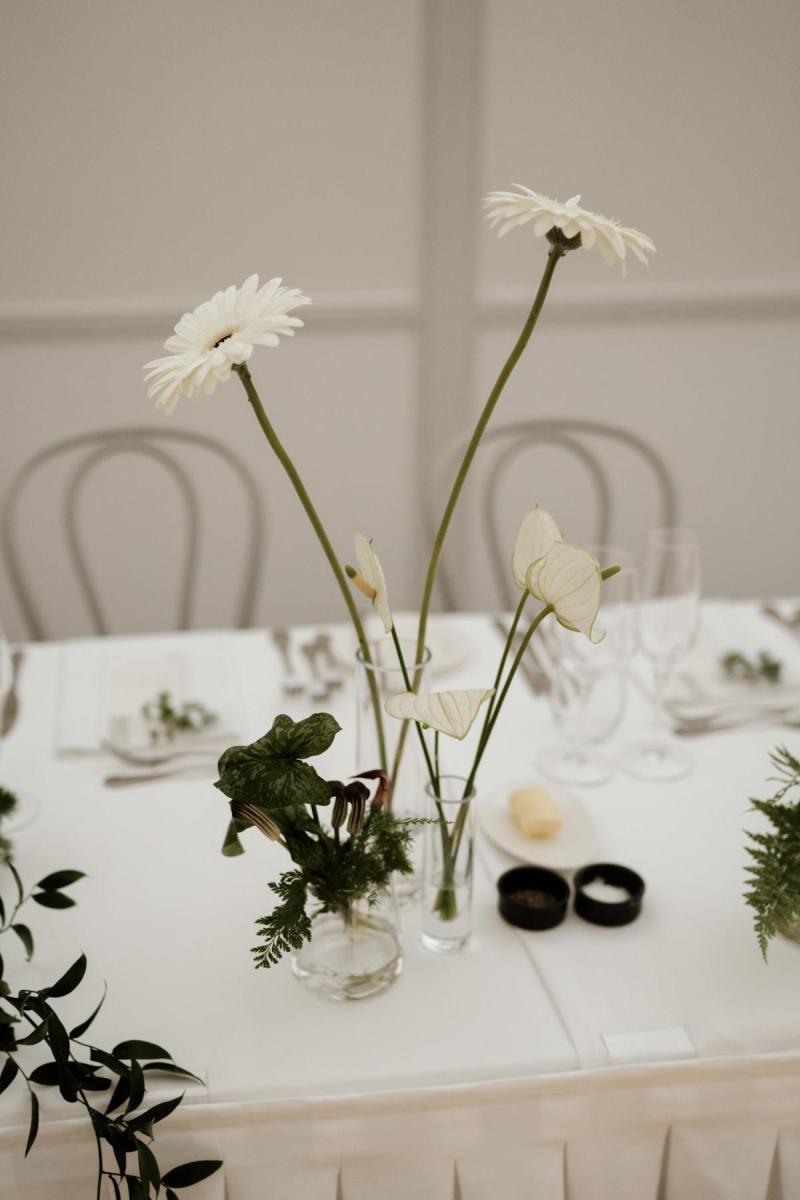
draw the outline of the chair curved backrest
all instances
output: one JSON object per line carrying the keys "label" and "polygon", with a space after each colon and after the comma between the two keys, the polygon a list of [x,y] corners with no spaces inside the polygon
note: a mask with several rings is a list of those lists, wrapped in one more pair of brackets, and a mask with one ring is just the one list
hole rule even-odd
{"label": "chair curved backrest", "polygon": [[111,630],[89,567],[89,555],[79,527],[78,512],[82,494],[97,467],[120,455],[137,454],[159,465],[176,486],[183,507],[186,536],[180,575],[176,629],[189,629],[199,562],[200,530],[200,507],[194,481],[170,449],[175,446],[194,446],[211,453],[230,470],[242,493],[246,512],[246,551],[234,622],[239,627],[251,626],[263,563],[265,522],[261,496],[252,474],[236,454],[213,438],[186,431],[143,426],[100,430],[60,440],[34,455],[14,477],[5,497],[0,532],[0,542],[11,588],[33,639],[45,639],[48,634],[24,567],[18,526],[20,501],[29,484],[49,463],[73,455],[77,461],[68,480],[62,512],[66,549],[95,634],[106,635]]}
{"label": "chair curved backrest", "polygon": [[[539,446],[557,447],[569,453],[585,471],[591,484],[596,506],[594,543],[601,544],[609,543],[615,512],[612,490],[601,460],[591,442],[595,439],[623,446],[632,451],[649,470],[655,485],[658,508],[658,523],[665,526],[677,524],[678,503],[674,482],[662,457],[640,437],[621,427],[596,421],[568,418],[542,418],[494,425],[485,432],[481,448],[496,447],[497,452],[485,478],[483,502],[480,506],[482,528],[494,577],[499,583],[508,576],[508,565],[502,547],[499,501],[503,480],[514,461],[527,450]],[[466,448],[467,438],[459,437],[445,452],[442,463],[444,477],[449,483]],[[448,609],[457,608],[455,591],[444,560],[439,575],[442,600]],[[428,521],[430,528],[435,527],[429,510]],[[500,598],[504,604],[509,600],[505,595]]]}

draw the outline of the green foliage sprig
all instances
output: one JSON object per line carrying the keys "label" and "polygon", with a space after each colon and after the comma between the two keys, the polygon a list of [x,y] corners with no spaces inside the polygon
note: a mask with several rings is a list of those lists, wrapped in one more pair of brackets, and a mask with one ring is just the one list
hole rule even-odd
{"label": "green foliage sprig", "polygon": [[[238,835],[253,826],[286,848],[296,866],[269,885],[280,901],[271,914],[256,921],[260,943],[252,949],[257,967],[270,967],[288,951],[299,949],[311,934],[311,917],[320,912],[341,912],[346,920],[354,901],[374,904],[394,872],[411,873],[409,853],[414,826],[425,822],[415,819],[399,820],[382,807],[386,793],[386,774],[381,770],[368,771],[348,783],[324,779],[305,760],[327,751],[341,727],[330,714],[318,713],[296,723],[286,715],[277,716],[271,729],[253,744],[228,748],[219,760],[219,779],[215,785],[230,799],[231,817],[222,850],[228,857],[244,852]],[[330,806],[330,819],[323,826],[318,809]],[[362,780],[377,781],[376,792],[370,801],[370,790]]]}
{"label": "green foliage sprig", "polygon": [[189,701],[178,707],[174,704],[168,691],[160,691],[155,700],[142,705],[142,716],[150,727],[150,737],[153,744],[163,740],[174,741],[177,735],[203,732],[217,723],[218,716],[198,701]]}
{"label": "green foliage sprig", "polygon": [[[9,838],[2,834],[2,823],[4,819],[11,815],[16,808],[18,802],[16,796],[6,788],[0,786],[0,866],[11,858],[12,850],[12,844]],[[0,924],[2,924],[2,918],[0,918]]]}
{"label": "green foliage sprig", "polygon": [[[38,1087],[57,1088],[66,1103],[82,1105],[89,1117],[96,1141],[98,1165],[96,1196],[100,1197],[104,1179],[109,1181],[116,1199],[146,1200],[163,1192],[167,1200],[178,1200],[177,1191],[209,1177],[222,1165],[219,1160],[195,1160],[162,1173],[152,1148],[155,1125],[168,1117],[181,1103],[183,1094],[147,1107],[145,1072],[201,1082],[193,1073],[177,1065],[168,1051],[155,1043],[135,1039],[119,1043],[110,1052],[83,1040],[105,1001],[105,993],[88,1016],[68,1031],[52,1003],[72,993],[80,986],[87,969],[87,959],[82,953],[53,984],[36,990],[12,988],[0,954],[0,1094],[20,1081],[28,1088],[30,1116],[25,1156],[31,1151],[39,1131]],[[11,859],[5,863],[17,894],[6,918],[6,907],[0,897],[0,933],[14,932],[23,944],[28,961],[35,948],[30,928],[16,919],[20,909],[31,899],[48,908],[66,908],[76,903],[62,891],[84,877],[81,871],[63,870],[50,873],[28,893]],[[20,1061],[19,1052],[36,1043],[49,1051],[50,1059],[27,1072]],[[111,1091],[103,1109],[98,1107],[99,1094]],[[104,1162],[112,1160],[117,1169],[109,1169]],[[109,1150],[108,1159],[104,1161],[104,1146]]]}
{"label": "green foliage sprig", "polygon": [[[745,900],[755,911],[754,926],[762,954],[766,962],[768,943],[781,929],[800,918],[800,761],[784,747],[779,747],[769,757],[778,774],[771,779],[779,785],[774,795],[766,800],[752,799],[753,809],[762,813],[770,823],[771,831],[764,833],[748,833],[751,844],[745,848],[754,862],[745,868],[749,877]],[[785,798],[796,790],[797,798],[789,803]]]}
{"label": "green foliage sprig", "polygon": [[771,684],[778,684],[781,678],[782,668],[782,663],[765,651],[759,652],[757,658],[752,660],[742,653],[732,651],[725,654],[720,661],[724,673],[730,678],[735,680],[756,683],[762,680]]}

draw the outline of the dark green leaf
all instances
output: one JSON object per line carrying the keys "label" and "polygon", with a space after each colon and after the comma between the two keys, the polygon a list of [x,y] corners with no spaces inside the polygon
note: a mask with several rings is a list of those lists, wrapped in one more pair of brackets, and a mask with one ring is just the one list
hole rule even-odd
{"label": "dark green leaf", "polygon": [[58,891],[45,891],[43,892],[35,892],[31,895],[34,901],[42,906],[55,909],[65,909],[75,905],[75,901],[71,898]]}
{"label": "dark green leaf", "polygon": [[165,1186],[172,1188],[181,1188],[193,1185],[209,1177],[223,1165],[221,1160],[196,1160],[173,1168],[162,1176],[162,1181]]}
{"label": "dark green leaf", "polygon": [[143,1073],[138,1062],[134,1059],[131,1063],[130,1084],[130,1095],[128,1103],[126,1107],[126,1112],[132,1112],[141,1104],[145,1093],[145,1082]]}
{"label": "dark green leaf", "polygon": [[126,1063],[114,1055],[95,1047],[90,1047],[90,1057],[92,1061],[101,1064],[116,1074],[127,1078],[130,1074],[130,1070]]}
{"label": "dark green leaf", "polygon": [[330,714],[318,713],[296,723],[287,715],[278,715],[268,733],[249,746],[234,746],[225,751],[218,763],[220,778],[215,785],[229,798],[273,809],[299,804],[325,805],[330,802],[329,785],[302,759],[323,753],[331,744],[340,727]]}
{"label": "dark green leaf", "polygon": [[73,1039],[79,1039],[89,1028],[98,1014],[103,1004],[106,997],[106,989],[104,986],[104,992],[98,1004],[89,1017],[74,1027],[70,1032],[70,1037]]}
{"label": "dark green leaf", "polygon": [[110,1175],[109,1178],[114,1191],[115,1200],[122,1200],[121,1195],[120,1188],[116,1178],[112,1175]]}
{"label": "dark green leaf", "polygon": [[96,1091],[96,1092],[108,1090],[111,1086],[111,1081],[101,1077],[90,1076],[82,1079],[81,1086],[84,1091]]}
{"label": "dark green leaf", "polygon": [[27,925],[20,923],[10,925],[10,927],[22,942],[26,952],[27,959],[30,960],[33,954],[34,946],[33,936]]}
{"label": "dark green leaf", "polygon": [[137,1129],[146,1124],[155,1124],[169,1116],[180,1104],[184,1097],[183,1093],[172,1099],[157,1103],[131,1121],[130,1126]]}
{"label": "dark green leaf", "polygon": [[126,1175],[125,1179],[128,1189],[129,1200],[148,1200],[146,1192],[138,1178],[130,1175]]}
{"label": "dark green leaf", "polygon": [[191,1079],[204,1086],[205,1081],[192,1072],[171,1062],[151,1062],[143,1066],[143,1071],[154,1071],[166,1074],[171,1074]]}
{"label": "dark green leaf", "polygon": [[140,1177],[146,1192],[151,1185],[155,1192],[160,1187],[161,1179],[158,1164],[151,1150],[145,1143],[137,1141],[137,1149]]}
{"label": "dark green leaf", "polygon": [[8,1088],[14,1080],[19,1070],[17,1063],[12,1058],[7,1057],[4,1065],[0,1074],[0,1095]]}
{"label": "dark green leaf", "polygon": [[85,877],[84,873],[80,871],[66,869],[54,872],[47,876],[35,885],[44,892],[52,891],[57,891],[72,884]]}
{"label": "dark green leaf", "polygon": [[120,1059],[171,1059],[172,1057],[166,1050],[154,1043],[136,1039],[132,1039],[119,1043],[113,1050],[113,1054]]}
{"label": "dark green leaf", "polygon": [[16,885],[18,896],[18,903],[21,905],[24,901],[24,887],[21,879],[12,861],[10,860],[6,860],[6,864],[12,875]]}
{"label": "dark green leaf", "polygon": [[39,1104],[38,1099],[35,1093],[30,1092],[31,1112],[29,1131],[24,1154],[26,1158],[35,1141],[38,1132],[39,1122]]}
{"label": "dark green leaf", "polygon": [[46,989],[47,994],[52,997],[62,997],[67,995],[77,988],[85,975],[87,964],[86,956],[82,953],[72,965],[53,985]]}
{"label": "dark green leaf", "polygon": [[180,1200],[176,1193],[167,1187],[165,1195],[167,1200]]}
{"label": "dark green leaf", "polygon": [[[128,1077],[124,1076],[120,1076],[115,1087],[105,1111],[109,1113],[123,1104],[127,1102],[130,1094],[130,1085]],[[124,1172],[124,1162],[120,1170]]]}
{"label": "dark green leaf", "polygon": [[38,1066],[28,1075],[31,1082],[44,1086],[57,1086],[60,1080],[61,1070],[56,1062],[48,1062]]}
{"label": "dark green leaf", "polygon": [[55,1060],[66,1064],[69,1060],[70,1046],[67,1031],[55,1013],[51,1010],[47,1018],[48,1034],[48,1041]]}
{"label": "dark green leaf", "polygon": [[225,836],[221,852],[223,856],[230,857],[241,856],[244,852],[244,848],[238,836],[245,828],[249,827],[250,823],[238,820],[231,820],[228,825]]}
{"label": "dark green leaf", "polygon": [[18,1040],[20,1045],[34,1045],[44,1040],[48,1032],[48,1020],[44,1019],[32,1032],[25,1037]]}
{"label": "dark green leaf", "polygon": [[113,1151],[117,1167],[120,1175],[124,1175],[126,1169],[128,1138],[122,1133],[111,1125],[107,1125],[104,1136],[111,1146]]}

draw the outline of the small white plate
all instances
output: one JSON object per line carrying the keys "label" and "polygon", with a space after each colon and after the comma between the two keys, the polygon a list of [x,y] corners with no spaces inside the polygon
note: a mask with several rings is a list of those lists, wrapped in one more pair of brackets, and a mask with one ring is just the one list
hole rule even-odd
{"label": "small white plate", "polygon": [[537,780],[529,778],[508,783],[478,803],[479,822],[486,836],[501,849],[522,862],[563,870],[571,870],[591,862],[595,851],[596,839],[591,819],[581,800],[573,793],[560,788],[546,787],[563,821],[561,829],[549,838],[529,838],[522,835],[512,819],[508,799],[510,793],[519,788],[533,786],[545,786]]}

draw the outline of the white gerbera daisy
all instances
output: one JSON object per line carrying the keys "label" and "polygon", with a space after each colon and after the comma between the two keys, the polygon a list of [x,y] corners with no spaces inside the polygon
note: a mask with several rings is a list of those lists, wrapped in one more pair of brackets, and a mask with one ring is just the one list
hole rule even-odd
{"label": "white gerbera daisy", "polygon": [[563,203],[538,194],[520,184],[514,184],[519,192],[492,192],[483,200],[486,217],[493,229],[499,225],[498,236],[502,238],[511,228],[534,221],[533,233],[538,237],[548,235],[552,229],[560,230],[565,239],[580,237],[579,245],[586,249],[598,246],[607,264],[611,266],[618,257],[625,273],[626,250],[630,249],[641,262],[647,265],[646,252],[655,253],[656,249],[651,239],[637,230],[621,226],[618,222],[580,207],[581,195],[576,195]]}
{"label": "white gerbera daisy", "polygon": [[312,302],[298,290],[281,287],[281,278],[273,278],[259,290],[258,275],[251,275],[240,288],[233,286],[219,292],[192,312],[184,314],[175,327],[175,332],[163,345],[170,355],[147,363],[145,380],[151,380],[147,395],[169,413],[182,395],[192,398],[213,393],[218,382],[228,380],[233,366],[247,361],[256,345],[275,347],[279,344],[279,334],[291,336],[295,328],[303,325],[301,319],[287,315],[294,309]]}

